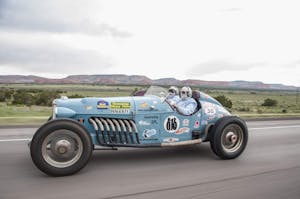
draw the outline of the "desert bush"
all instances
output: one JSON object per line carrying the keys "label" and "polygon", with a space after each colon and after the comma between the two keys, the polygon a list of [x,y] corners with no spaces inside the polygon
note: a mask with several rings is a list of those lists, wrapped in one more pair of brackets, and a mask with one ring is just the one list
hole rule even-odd
{"label": "desert bush", "polygon": [[262,114],[263,112],[260,108],[259,110],[258,108],[257,113]]}
{"label": "desert bush", "polygon": [[52,105],[52,101],[55,99],[60,97],[59,93],[56,92],[58,91],[44,91],[40,93],[39,93],[35,96],[36,100],[35,103],[36,105],[45,106],[50,106]]}
{"label": "desert bush", "polygon": [[237,111],[245,112],[249,112],[250,110],[250,108],[248,107],[241,107],[237,108]]}
{"label": "desert bush", "polygon": [[232,108],[232,101],[224,95],[220,95],[214,98],[216,99],[216,100],[220,102],[223,106],[228,108]]}
{"label": "desert bush", "polygon": [[272,99],[268,98],[266,99],[265,99],[263,104],[261,105],[264,106],[276,106],[278,102],[277,101],[277,100]]}
{"label": "desert bush", "polygon": [[73,94],[66,97],[70,98],[83,98],[85,96],[78,94]]}
{"label": "desert bush", "polygon": [[34,96],[30,93],[23,91],[19,91],[17,92],[13,95],[13,99],[12,104],[23,105],[29,106],[34,105],[35,101],[35,100]]}
{"label": "desert bush", "polygon": [[1,88],[0,93],[0,102],[3,102],[11,100],[12,94],[15,92],[11,89],[5,89]]}

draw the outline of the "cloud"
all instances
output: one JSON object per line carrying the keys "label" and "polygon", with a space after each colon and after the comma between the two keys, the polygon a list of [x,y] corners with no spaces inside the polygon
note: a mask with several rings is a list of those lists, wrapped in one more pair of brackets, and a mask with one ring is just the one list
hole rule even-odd
{"label": "cloud", "polygon": [[[0,0],[0,25],[2,29],[26,31],[55,32],[53,33],[79,33],[98,36],[108,36],[120,38],[126,38],[132,36],[132,34],[126,31],[118,29],[112,25],[100,21],[90,13],[97,8],[101,9],[100,8],[96,1],[91,1],[87,2],[82,0],[74,2],[70,0],[60,1],[56,0],[52,1],[28,0],[24,1]],[[96,8],[92,9],[90,8],[94,6]]]}
{"label": "cloud", "polygon": [[193,67],[188,71],[188,75],[196,76],[203,75],[211,74],[226,71],[241,71],[248,70],[251,68],[265,65],[265,63],[241,63],[224,60],[212,60],[214,61],[210,61],[204,62]]}
{"label": "cloud", "polygon": [[0,69],[8,66],[18,72],[26,70],[26,72],[29,72],[33,74],[37,73],[60,74],[77,74],[81,73],[85,74],[90,73],[99,73],[113,66],[113,63],[111,59],[100,54],[94,51],[88,50],[82,50],[70,48],[66,46],[61,45],[57,43],[47,43],[36,45],[29,46],[22,44],[16,44],[9,42],[4,41],[0,39]]}

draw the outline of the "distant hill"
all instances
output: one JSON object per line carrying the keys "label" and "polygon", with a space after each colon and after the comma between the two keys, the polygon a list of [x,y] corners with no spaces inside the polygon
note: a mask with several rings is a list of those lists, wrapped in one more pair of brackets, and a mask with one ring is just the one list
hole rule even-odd
{"label": "distant hill", "polygon": [[266,84],[262,82],[253,81],[207,81],[194,79],[180,80],[173,78],[165,78],[157,79],[153,80],[145,76],[137,75],[131,75],[131,76],[120,74],[112,74],[110,75],[72,75],[65,78],[57,79],[46,78],[37,76],[9,75],[0,75],[0,84],[17,83],[21,83],[30,84],[34,83],[39,84],[93,84],[114,85],[118,85],[122,84],[129,85],[175,85],[180,86],[187,85],[197,87],[220,88],[245,89],[277,90],[287,90],[294,91],[298,88],[294,86],[289,86],[281,84]]}

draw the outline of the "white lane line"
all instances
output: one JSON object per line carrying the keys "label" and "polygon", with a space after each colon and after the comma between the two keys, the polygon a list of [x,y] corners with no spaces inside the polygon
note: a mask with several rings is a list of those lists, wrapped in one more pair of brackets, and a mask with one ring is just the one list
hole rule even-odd
{"label": "white lane line", "polygon": [[18,142],[25,141],[29,141],[32,139],[30,138],[18,138],[14,139],[0,139],[0,142]]}
{"label": "white lane line", "polygon": [[247,129],[251,130],[257,130],[272,129],[278,129],[293,128],[300,128],[300,125],[295,125],[293,126],[278,126],[268,127],[264,127],[250,128]]}

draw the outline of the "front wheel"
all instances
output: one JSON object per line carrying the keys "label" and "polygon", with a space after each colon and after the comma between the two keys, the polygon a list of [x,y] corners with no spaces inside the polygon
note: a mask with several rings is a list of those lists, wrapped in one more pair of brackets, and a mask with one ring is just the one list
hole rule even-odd
{"label": "front wheel", "polygon": [[49,175],[54,176],[62,176],[74,174],[84,167],[88,162],[90,158],[92,151],[92,144],[91,139],[88,133],[85,128],[75,121],[70,119],[56,119],[48,122],[38,129],[33,138],[31,142],[30,149],[32,159],[34,163],[40,170]]}
{"label": "front wheel", "polygon": [[233,116],[229,116],[227,117],[221,118],[221,119],[217,121],[213,128],[211,132],[212,134],[210,137],[210,143],[212,150],[216,155],[222,159],[233,159],[239,156],[244,150],[247,144],[248,138],[248,130],[246,125],[244,121],[241,119],[237,117]]}

